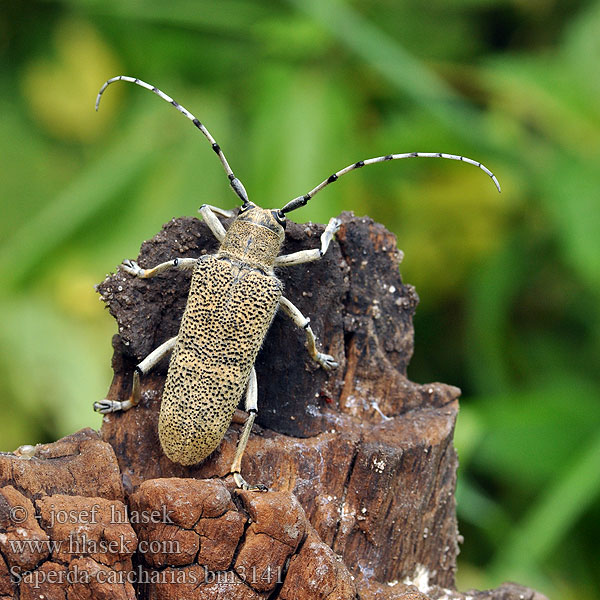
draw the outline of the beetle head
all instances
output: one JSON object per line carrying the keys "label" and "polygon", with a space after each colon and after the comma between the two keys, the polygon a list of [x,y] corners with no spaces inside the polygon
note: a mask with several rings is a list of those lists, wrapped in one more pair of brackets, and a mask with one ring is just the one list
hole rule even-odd
{"label": "beetle head", "polygon": [[245,201],[240,209],[238,215],[227,231],[221,246],[220,252],[236,258],[242,261],[258,265],[267,269],[271,268],[285,238],[285,217],[277,210],[263,209],[249,201]]}
{"label": "beetle head", "polygon": [[286,224],[286,217],[280,210],[274,209],[264,209],[247,200],[242,206],[239,211],[237,219],[241,221],[248,222],[268,229],[278,235],[285,230]]}

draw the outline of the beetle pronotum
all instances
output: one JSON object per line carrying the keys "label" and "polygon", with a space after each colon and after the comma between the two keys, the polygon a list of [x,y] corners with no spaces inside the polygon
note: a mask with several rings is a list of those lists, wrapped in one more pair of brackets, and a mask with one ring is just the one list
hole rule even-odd
{"label": "beetle pronotum", "polygon": [[[135,277],[150,278],[171,268],[193,270],[190,291],[178,335],[165,342],[138,364],[134,373],[131,395],[125,401],[105,400],[94,403],[94,410],[104,413],[128,410],[140,402],[140,375],[146,374],[168,354],[172,353],[161,404],[158,429],[162,449],[170,460],[185,465],[195,464],[203,460],[217,448],[231,422],[236,408],[245,390],[245,407],[248,414],[231,468],[236,485],[245,489],[267,489],[260,484],[250,486],[240,474],[241,460],[257,411],[257,384],[254,362],[276,312],[280,307],[305,333],[309,354],[323,369],[337,368],[334,358],[317,350],[316,341],[308,320],[282,293],[282,285],[274,273],[274,268],[291,266],[318,260],[327,250],[341,223],[336,217],[331,219],[321,237],[321,247],[278,256],[285,234],[286,214],[304,205],[321,190],[352,170],[383,161],[419,157],[458,160],[477,166],[490,176],[499,191],[500,186],[494,174],[481,163],[460,155],[415,152],[382,156],[353,163],[333,174],[307,193],[291,200],[280,209],[263,209],[249,200],[244,186],[234,174],[222,150],[210,133],[196,117],[159,89],[136,78],[120,75],[108,80],[99,91],[96,102],[96,111],[106,87],[117,81],[128,81],[152,91],[192,121],[208,140],[223,166],[232,188],[242,202],[237,214],[204,204],[199,212],[220,244],[217,254],[198,258],[175,258],[146,270],[133,261],[125,260],[120,268]],[[217,215],[236,218],[226,232]]]}

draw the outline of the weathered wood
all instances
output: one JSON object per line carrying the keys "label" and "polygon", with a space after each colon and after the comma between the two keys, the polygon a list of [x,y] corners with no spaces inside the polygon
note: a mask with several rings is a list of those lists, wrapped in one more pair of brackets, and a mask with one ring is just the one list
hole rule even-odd
{"label": "weathered wood", "polygon": [[[426,566],[443,586],[453,586],[457,541],[453,493],[456,465],[452,439],[459,390],[440,384],[417,386],[405,377],[413,346],[412,316],[418,300],[413,288],[402,283],[398,267],[401,259],[394,236],[372,220],[343,213],[341,230],[322,262],[279,270],[287,295],[309,318],[323,348],[337,359],[341,367],[329,373],[313,365],[304,347],[304,335],[285,316],[277,316],[258,360],[259,410],[257,422],[270,430],[251,438],[244,461],[244,477],[277,490],[294,491],[319,534],[353,570],[366,570],[382,582],[410,575],[419,563]],[[98,288],[119,325],[120,336],[115,340],[116,372],[110,398],[124,399],[129,392],[132,366],[153,348],[142,340],[154,340],[153,347],[176,334],[177,317],[184,306],[188,276],[166,274],[151,280],[139,280],[118,272]],[[153,374],[143,379],[144,400],[134,411],[104,417],[103,438],[115,447],[128,488],[133,490],[145,479],[160,477],[222,477],[227,474],[239,432],[232,427],[218,451],[207,462],[189,468],[174,464],[164,456],[156,439],[156,421],[164,375]],[[154,240],[143,245],[138,261],[144,268],[177,256],[195,256],[215,248],[210,231],[194,218],[171,221]],[[286,253],[317,246],[323,226],[288,224]],[[148,301],[154,314],[178,313],[164,320],[145,317]]]}
{"label": "weathered wood", "polygon": [[40,444],[35,447],[33,454],[9,453],[0,453],[0,487],[11,485],[32,500],[49,495],[58,494],[67,494],[85,496],[95,496],[122,501],[124,498],[120,472],[113,448],[101,440],[97,432],[91,429],[85,429],[51,444]]}
{"label": "weathered wood", "polygon": [[[322,261],[279,270],[286,296],[309,317],[322,349],[336,358],[340,368],[328,373],[314,365],[304,347],[304,335],[286,317],[277,315],[258,359],[259,416],[241,467],[247,480],[269,485],[270,493],[237,492],[228,473],[241,427],[231,426],[219,448],[202,464],[187,468],[170,462],[160,449],[157,432],[158,411],[168,360],[142,379],[142,403],[130,411],[104,416],[101,441],[90,429],[37,449],[33,457],[0,454],[0,598],[66,597],[145,598],[240,598],[404,600],[466,599],[454,587],[458,535],[454,499],[457,460],[452,441],[460,390],[440,383],[417,385],[405,376],[413,348],[412,317],[419,298],[412,287],[402,283],[398,267],[402,257],[393,235],[371,220],[343,213],[341,230]],[[129,395],[134,365],[161,343],[176,334],[189,286],[189,273],[169,272],[150,280],[140,280],[118,271],[97,287],[118,324],[119,334],[114,337],[113,379],[108,398],[123,400]],[[54,549],[38,555],[10,553],[10,541],[18,535],[48,543],[82,533],[81,522],[58,527],[50,523],[52,505],[79,515],[97,504],[100,522],[83,528],[96,541],[125,537],[129,543],[115,552],[84,551],[70,556]],[[216,251],[216,242],[202,221],[185,217],[171,221],[153,239],[143,244],[138,261],[143,268],[177,257],[195,257]],[[45,583],[43,588],[11,582],[10,569],[16,564],[30,568],[40,577],[78,568],[93,575],[91,585]],[[318,246],[323,226],[288,223],[284,253]],[[477,600],[543,599],[530,590],[508,585],[489,592],[469,592]],[[19,530],[10,510],[18,502],[36,512]],[[132,516],[156,511],[164,515],[157,522],[142,522]],[[109,515],[129,507],[129,519],[115,523]],[[176,552],[168,547],[149,550],[148,543],[178,542]],[[107,575],[131,574],[131,581],[111,583]],[[274,570],[278,577],[257,579],[255,575]]]}
{"label": "weathered wood", "polygon": [[[101,597],[128,600],[135,600],[134,586],[126,580],[126,574],[132,570],[132,558],[137,546],[137,537],[126,518],[120,523],[113,515],[126,512],[119,468],[112,448],[92,429],[85,429],[52,444],[37,445],[33,452],[25,454],[0,453],[0,599],[38,600],[43,597],[50,600],[68,597],[73,600]],[[122,577],[123,583],[110,583]]]}

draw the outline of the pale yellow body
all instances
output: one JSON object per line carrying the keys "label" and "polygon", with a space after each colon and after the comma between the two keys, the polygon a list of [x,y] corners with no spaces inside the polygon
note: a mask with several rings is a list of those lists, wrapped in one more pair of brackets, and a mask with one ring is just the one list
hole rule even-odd
{"label": "pale yellow body", "polygon": [[229,229],[218,254],[199,259],[193,274],[188,300],[171,360],[163,395],[158,428],[161,445],[167,457],[174,462],[186,465],[198,463],[216,449],[224,435],[246,387],[252,366],[277,309],[283,287],[273,273],[272,264],[279,251],[283,234],[265,226],[238,218]]}

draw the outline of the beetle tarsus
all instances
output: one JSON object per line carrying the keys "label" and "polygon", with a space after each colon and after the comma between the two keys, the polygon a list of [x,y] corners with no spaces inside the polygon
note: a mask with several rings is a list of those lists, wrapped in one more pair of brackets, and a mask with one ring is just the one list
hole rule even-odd
{"label": "beetle tarsus", "polygon": [[124,410],[122,406],[124,404],[119,401],[104,399],[93,404],[94,411],[98,412],[102,414],[107,414]]}
{"label": "beetle tarsus", "polygon": [[325,370],[331,370],[337,368],[339,364],[335,360],[333,356],[326,354],[321,353],[317,353],[316,360]]}
{"label": "beetle tarsus", "polygon": [[233,477],[237,487],[240,489],[247,491],[252,491],[267,492],[269,488],[263,484],[256,484],[252,485],[245,481],[239,472],[234,472]]}
{"label": "beetle tarsus", "polygon": [[141,398],[140,371],[136,368],[133,375],[132,389],[130,397],[126,401],[121,401],[106,399],[94,403],[93,407],[94,411],[105,414],[122,411],[126,411],[138,404]]}
{"label": "beetle tarsus", "polygon": [[145,278],[145,274],[146,270],[142,268],[134,261],[127,259],[126,258],[120,266],[121,269],[126,272],[133,276],[141,278]]}

